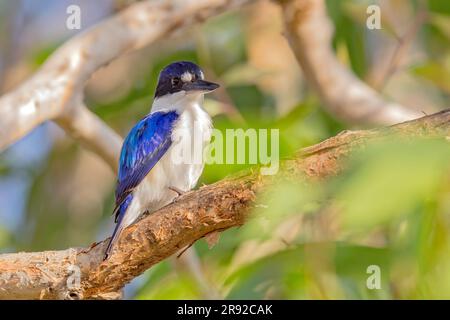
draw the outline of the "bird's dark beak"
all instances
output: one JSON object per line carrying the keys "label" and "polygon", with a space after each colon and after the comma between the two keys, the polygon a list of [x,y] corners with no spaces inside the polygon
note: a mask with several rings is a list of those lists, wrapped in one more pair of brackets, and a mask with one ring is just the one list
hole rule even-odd
{"label": "bird's dark beak", "polygon": [[184,86],[186,91],[196,91],[209,92],[213,91],[219,87],[219,85],[215,83],[200,79],[193,82],[185,84]]}

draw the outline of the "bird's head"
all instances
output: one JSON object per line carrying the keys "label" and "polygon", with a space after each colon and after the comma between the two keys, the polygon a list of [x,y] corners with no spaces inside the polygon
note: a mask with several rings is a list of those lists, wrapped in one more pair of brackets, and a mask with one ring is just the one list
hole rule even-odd
{"label": "bird's head", "polygon": [[164,68],[159,75],[158,83],[155,94],[155,98],[160,98],[164,96],[173,94],[196,95],[208,93],[218,88],[218,84],[204,80],[204,75],[200,67],[194,63],[186,61],[181,61],[172,63]]}

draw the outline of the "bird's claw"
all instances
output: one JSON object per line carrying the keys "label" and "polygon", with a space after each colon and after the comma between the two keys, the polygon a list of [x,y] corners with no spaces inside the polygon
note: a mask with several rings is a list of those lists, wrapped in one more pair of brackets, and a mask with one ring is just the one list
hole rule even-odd
{"label": "bird's claw", "polygon": [[186,193],[186,192],[176,187],[170,186],[169,188],[170,190],[175,192],[175,194],[176,192],[178,196],[180,196]]}

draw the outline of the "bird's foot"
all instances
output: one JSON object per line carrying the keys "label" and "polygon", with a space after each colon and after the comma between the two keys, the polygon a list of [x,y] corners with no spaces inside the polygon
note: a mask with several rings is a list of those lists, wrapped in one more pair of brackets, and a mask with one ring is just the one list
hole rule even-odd
{"label": "bird's foot", "polygon": [[186,193],[186,192],[176,187],[172,186],[171,186],[168,188],[172,191],[176,192],[178,197]]}

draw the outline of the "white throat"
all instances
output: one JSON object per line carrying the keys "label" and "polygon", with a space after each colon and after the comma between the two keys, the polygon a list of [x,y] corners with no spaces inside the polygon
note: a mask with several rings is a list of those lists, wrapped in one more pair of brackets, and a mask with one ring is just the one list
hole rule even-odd
{"label": "white throat", "polygon": [[167,94],[163,96],[156,98],[153,102],[151,110],[151,113],[159,111],[176,111],[181,114],[184,110],[197,107],[201,107],[203,102],[203,98],[204,94],[200,92],[192,92],[186,93],[186,91],[181,91],[171,94]]}

